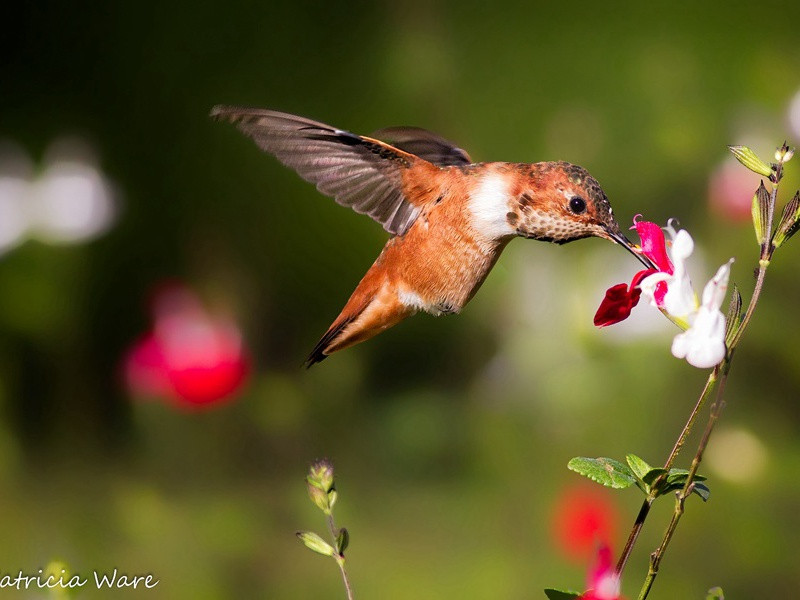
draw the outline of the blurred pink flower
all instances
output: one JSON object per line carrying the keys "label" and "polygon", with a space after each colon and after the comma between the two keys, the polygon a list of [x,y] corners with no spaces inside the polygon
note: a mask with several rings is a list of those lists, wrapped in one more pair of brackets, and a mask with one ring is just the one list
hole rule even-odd
{"label": "blurred pink flower", "polygon": [[564,555],[578,562],[585,562],[591,555],[598,543],[607,545],[615,536],[618,519],[617,510],[609,496],[604,490],[583,484],[579,484],[566,489],[557,500],[553,517],[553,535],[556,543]]}
{"label": "blurred pink flower", "polygon": [[754,193],[759,184],[760,176],[746,169],[742,169],[738,163],[733,160],[727,160],[714,171],[709,180],[708,191],[709,204],[712,211],[718,215],[732,222],[749,222],[751,218],[751,206]]}
{"label": "blurred pink flower", "polygon": [[620,581],[619,577],[615,571],[615,567],[611,550],[608,545],[601,545],[598,550],[594,563],[588,572],[587,583],[588,590],[581,596],[581,600],[620,600]]}
{"label": "blurred pink flower", "polygon": [[178,285],[169,285],[157,292],[153,304],[155,322],[153,329],[135,342],[125,357],[124,368],[127,386],[134,395],[166,398],[186,407],[201,407],[232,399],[241,388],[249,372],[249,361],[240,332],[234,323],[207,313],[196,296],[190,290]]}

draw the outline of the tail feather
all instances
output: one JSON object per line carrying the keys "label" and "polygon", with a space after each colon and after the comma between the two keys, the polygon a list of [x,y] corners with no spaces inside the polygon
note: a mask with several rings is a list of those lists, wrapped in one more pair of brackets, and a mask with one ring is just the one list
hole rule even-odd
{"label": "tail feather", "polygon": [[334,323],[322,337],[315,346],[307,358],[304,363],[306,370],[315,364],[323,361],[328,355],[326,351],[334,340],[340,335],[347,326],[353,322],[358,315],[356,314]]}

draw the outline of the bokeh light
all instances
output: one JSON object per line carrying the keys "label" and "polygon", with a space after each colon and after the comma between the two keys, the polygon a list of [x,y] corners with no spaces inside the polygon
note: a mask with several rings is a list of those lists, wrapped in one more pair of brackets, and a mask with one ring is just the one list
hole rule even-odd
{"label": "bokeh light", "polygon": [[196,408],[214,405],[233,399],[245,383],[249,370],[249,361],[240,332],[234,323],[229,320],[208,314],[198,299],[189,289],[173,283],[162,287],[156,292],[153,303],[154,327],[134,344],[125,358],[125,374],[128,387],[134,396],[154,396],[172,400],[179,406]]}
{"label": "bokeh light", "polygon": [[117,213],[117,201],[111,185],[95,165],[91,148],[85,141],[74,138],[55,141],[48,150],[46,159],[40,170],[34,171],[30,161],[20,148],[9,142],[0,144],[0,252],[11,249],[29,237],[50,243],[73,243],[87,241],[107,231],[112,225]]}
{"label": "bokeh light", "polygon": [[566,488],[559,494],[553,508],[552,525],[552,535],[557,546],[566,557],[578,563],[586,563],[595,553],[600,546],[608,546],[616,539],[618,519],[618,508],[612,499],[611,492],[582,482]]}

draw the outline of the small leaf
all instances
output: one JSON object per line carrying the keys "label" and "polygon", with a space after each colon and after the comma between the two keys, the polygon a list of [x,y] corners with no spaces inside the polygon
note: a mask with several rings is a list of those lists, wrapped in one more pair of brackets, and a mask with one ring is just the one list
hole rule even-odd
{"label": "small leaf", "polygon": [[722,588],[718,586],[708,589],[707,595],[705,600],[724,600],[724,597]]}
{"label": "small leaf", "polygon": [[728,146],[729,149],[740,163],[749,169],[765,177],[772,175],[772,167],[763,161],[749,148],[745,146],[738,145],[736,146]]}
{"label": "small leaf", "polygon": [[578,592],[558,590],[550,588],[544,590],[546,595],[549,600],[570,600],[579,599],[582,594]]}
{"label": "small leaf", "polygon": [[[689,473],[687,469],[671,468],[667,477],[667,481],[670,483],[678,482],[683,484],[686,480]],[[695,474],[692,481],[704,481],[708,478],[699,474]]]}
{"label": "small leaf", "polygon": [[696,494],[705,502],[707,501],[710,496],[710,490],[705,484],[698,482],[694,482],[692,492]]}
{"label": "small leaf", "polygon": [[349,545],[350,538],[348,530],[345,528],[341,528],[337,535],[336,542],[338,554],[343,557],[345,551]]}
{"label": "small leaf", "polygon": [[647,473],[645,475],[642,479],[648,488],[648,493],[650,486],[652,486],[657,479],[666,473],[666,470],[662,468],[653,468]]}
{"label": "small leaf", "polygon": [[602,485],[616,489],[624,489],[636,483],[635,476],[629,467],[616,460],[609,458],[598,458],[576,457],[569,461],[568,468],[577,473],[589,478]]}
{"label": "small leaf", "polygon": [[326,556],[334,556],[336,553],[333,547],[322,539],[320,536],[312,532],[298,531],[296,534],[306,547],[313,551]]}
{"label": "small leaf", "polygon": [[639,457],[633,454],[628,454],[626,457],[626,461],[635,476],[639,479],[643,479],[644,477],[652,468],[649,464]]}

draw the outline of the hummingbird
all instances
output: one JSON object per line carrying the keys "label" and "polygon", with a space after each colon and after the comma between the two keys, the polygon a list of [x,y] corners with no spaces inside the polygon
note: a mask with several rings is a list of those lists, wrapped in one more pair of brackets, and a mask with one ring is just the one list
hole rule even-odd
{"label": "hummingbird", "polygon": [[377,221],[391,236],[376,260],[368,270],[337,317],[313,349],[305,363],[308,368],[333,353],[365,341],[420,311],[438,316],[457,313],[473,298],[509,241],[519,237],[560,244],[595,236],[620,244],[648,267],[653,267],[621,231],[608,200],[599,183],[583,167],[565,162],[512,163],[508,162],[474,162],[462,148],[436,134],[417,127],[390,127],[365,137],[296,115],[263,109],[219,105],[213,108],[210,117],[235,124],[247,137],[335,201]]}

